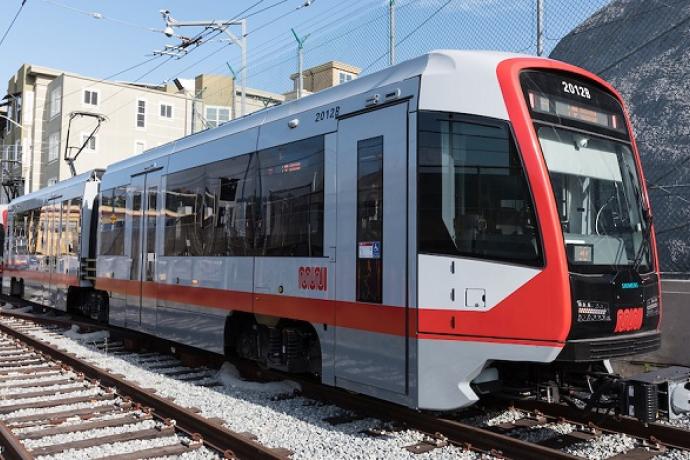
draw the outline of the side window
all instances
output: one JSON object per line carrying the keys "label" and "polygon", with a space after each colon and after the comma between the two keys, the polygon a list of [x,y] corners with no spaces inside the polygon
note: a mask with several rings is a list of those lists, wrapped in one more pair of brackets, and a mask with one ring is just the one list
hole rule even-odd
{"label": "side window", "polygon": [[52,239],[52,233],[50,229],[50,218],[51,210],[49,205],[45,205],[40,208],[40,215],[38,223],[39,233],[37,244],[36,254],[40,255],[49,256],[50,254],[50,243]]}
{"label": "side window", "polygon": [[318,257],[323,255],[323,214],[324,192],[323,188],[324,174],[324,136],[320,136],[264,150],[258,152],[261,190],[261,215],[258,227],[260,234],[257,247],[257,255],[273,256]]}
{"label": "side window", "polygon": [[383,240],[383,136],[358,141],[357,148],[357,272],[357,301],[378,303],[382,303]]}
{"label": "side window", "polygon": [[53,218],[52,216],[52,223],[53,239],[51,247],[51,255],[54,257],[58,257],[64,254],[61,245],[63,241],[62,232],[63,228],[63,209],[62,202],[58,201],[51,202]]}
{"label": "side window", "polygon": [[228,159],[167,175],[166,201],[165,256],[246,256],[251,255],[317,257],[323,255],[323,155],[324,151],[323,136]]}
{"label": "side window", "polygon": [[131,256],[130,279],[135,280],[141,280],[141,276],[139,269],[141,262],[141,230],[143,210],[143,195],[141,191],[136,189],[131,191],[129,209],[128,209],[131,213],[131,223],[132,227],[131,238]]}
{"label": "side window", "polygon": [[170,256],[203,256],[203,239],[201,231],[202,204],[205,182],[205,167],[201,166],[172,174],[167,175],[166,209],[165,247],[164,254]]}
{"label": "side window", "polygon": [[[209,244],[205,254],[215,256],[240,256],[253,254],[255,231],[255,225],[258,205],[256,194],[256,154],[250,154],[226,160],[207,166],[207,189],[213,191],[213,197],[208,196],[205,203],[206,209],[203,223],[205,239]],[[215,209],[209,209],[212,204]]]}
{"label": "side window", "polygon": [[80,235],[81,227],[81,198],[73,198],[75,199],[63,201],[62,206],[63,211],[62,218],[61,251],[63,255],[77,256],[79,252]]}
{"label": "side window", "polygon": [[426,112],[419,115],[418,158],[418,231],[420,252],[455,256],[464,255],[488,259],[504,260],[531,265],[542,265],[541,249],[532,200],[517,149],[508,125],[503,122],[458,116],[453,114]]}
{"label": "side window", "polygon": [[167,175],[165,246],[165,255],[174,256],[238,256],[253,255],[256,216],[258,207],[256,193],[256,154],[249,154]]}
{"label": "side window", "polygon": [[28,238],[30,222],[33,211],[17,212],[14,213],[13,230],[14,247],[13,249],[14,255],[24,255],[29,254]]}
{"label": "side window", "polygon": [[38,243],[41,238],[40,227],[40,209],[34,209],[29,212],[28,221],[28,254],[34,255],[38,253]]}
{"label": "side window", "polygon": [[126,192],[124,187],[119,187],[114,189],[103,191],[101,195],[101,204],[99,208],[100,219],[99,220],[99,229],[100,247],[99,254],[103,255],[120,256],[124,255],[124,232],[126,204]]}
{"label": "side window", "polygon": [[158,187],[152,186],[148,187],[147,194],[146,221],[146,250],[149,254],[155,252],[156,223],[158,212],[157,199],[158,201]]}

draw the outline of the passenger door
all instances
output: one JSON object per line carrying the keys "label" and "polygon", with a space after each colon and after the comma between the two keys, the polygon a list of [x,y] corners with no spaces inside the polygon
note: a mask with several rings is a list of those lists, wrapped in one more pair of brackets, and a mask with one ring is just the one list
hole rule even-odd
{"label": "passenger door", "polygon": [[407,215],[406,209],[408,152],[407,147],[407,102],[340,120],[337,138],[337,189],[336,300],[336,332],[335,373],[336,385],[385,397],[381,391],[403,395],[407,393],[407,314],[406,279]]}
{"label": "passenger door", "polygon": [[126,326],[151,330],[155,329],[156,317],[157,291],[155,281],[156,260],[157,248],[157,225],[159,213],[161,169],[151,172],[146,172],[133,176],[131,180],[127,203],[130,241],[130,281],[127,290]]}

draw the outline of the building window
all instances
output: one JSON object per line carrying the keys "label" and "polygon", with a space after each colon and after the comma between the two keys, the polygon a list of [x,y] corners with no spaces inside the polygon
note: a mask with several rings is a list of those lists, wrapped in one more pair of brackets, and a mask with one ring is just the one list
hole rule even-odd
{"label": "building window", "polygon": [[6,123],[6,130],[9,134],[14,124],[14,123],[21,124],[22,122],[22,100],[21,93],[15,96],[11,96],[11,101],[8,107],[6,115],[7,120]]}
{"label": "building window", "polygon": [[206,120],[208,128],[214,128],[230,120],[230,107],[226,107],[206,106]]}
{"label": "building window", "polygon": [[135,152],[136,154],[140,154],[144,152],[145,148],[145,143],[142,141],[136,141],[135,144]]}
{"label": "building window", "polygon": [[173,109],[172,105],[166,104],[160,104],[160,116],[161,118],[165,118],[172,119],[173,117]]}
{"label": "building window", "polygon": [[83,104],[87,105],[98,106],[99,94],[97,91],[93,90],[84,90]]}
{"label": "building window", "polygon": [[51,186],[56,184],[58,181],[57,177],[50,177],[47,182],[47,186]]}
{"label": "building window", "polygon": [[11,163],[21,162],[22,158],[22,146],[19,142],[15,142],[15,144],[6,146],[4,152],[3,159],[11,164],[8,164],[10,168],[16,165]]}
{"label": "building window", "polygon": [[339,84],[342,84],[350,81],[354,79],[355,77],[353,74],[345,72],[339,72]]}
{"label": "building window", "polygon": [[53,133],[49,135],[48,144],[48,160],[49,162],[57,160],[59,155],[59,148],[60,144],[59,133]]}
{"label": "building window", "polygon": [[11,104],[10,104],[7,109],[6,115],[7,119],[5,129],[6,127],[6,132],[9,133],[10,132],[12,128],[12,123],[8,120],[12,120],[13,114],[13,109]]}
{"label": "building window", "polygon": [[137,128],[145,128],[146,124],[146,100],[137,100],[136,124]]}
{"label": "building window", "polygon": [[82,145],[86,144],[84,148],[87,150],[94,151],[96,150],[96,136],[91,136],[89,139],[89,134],[82,134],[82,138],[81,143]]}
{"label": "building window", "polygon": [[51,119],[61,112],[61,87],[56,87],[51,90],[49,94],[49,115]]}

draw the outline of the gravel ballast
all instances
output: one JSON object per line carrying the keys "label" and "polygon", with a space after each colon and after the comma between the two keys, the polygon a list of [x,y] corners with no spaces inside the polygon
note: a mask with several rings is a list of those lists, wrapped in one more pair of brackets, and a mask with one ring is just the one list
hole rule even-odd
{"label": "gravel ballast", "polygon": [[[270,447],[281,447],[294,451],[294,459],[331,459],[336,458],[359,459],[382,458],[418,459],[443,458],[477,458],[477,454],[452,446],[445,447],[420,455],[411,454],[404,447],[423,441],[426,435],[410,430],[392,432],[374,437],[361,432],[371,428],[379,428],[383,422],[373,419],[363,419],[335,426],[325,422],[324,418],[342,414],[343,410],[335,406],[317,404],[311,400],[300,397],[283,398],[278,396],[290,395],[299,388],[296,383],[287,381],[281,382],[260,383],[241,380],[236,370],[228,362],[219,371],[192,369],[181,378],[194,373],[208,375],[203,382],[216,382],[219,386],[208,388],[162,375],[161,371],[182,370],[178,362],[166,356],[140,363],[138,355],[128,354],[115,356],[107,354],[89,345],[107,339],[107,335],[92,333],[83,339],[75,328],[67,332],[68,337],[37,329],[28,333],[100,367],[122,375],[144,387],[155,388],[158,395],[172,398],[182,406],[199,408],[203,416],[220,418],[229,429],[239,432],[249,432],[257,436],[259,442]],[[104,455],[100,449],[79,450],[79,455]],[[119,446],[107,454],[128,452],[129,447]],[[203,458],[204,452],[190,453],[189,458]],[[7,416],[27,415],[31,410],[27,409]],[[171,363],[171,368],[147,369]],[[48,458],[70,458],[68,453]],[[90,437],[86,433],[76,435]]]}

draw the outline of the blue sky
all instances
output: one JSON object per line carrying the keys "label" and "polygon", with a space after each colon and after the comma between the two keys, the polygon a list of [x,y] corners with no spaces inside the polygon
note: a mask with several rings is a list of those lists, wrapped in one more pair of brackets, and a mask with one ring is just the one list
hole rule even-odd
{"label": "blue sky", "polygon": [[[362,67],[369,73],[387,64],[387,0],[312,0],[313,4],[306,8],[297,9],[305,0],[197,0],[193,2],[178,0],[28,0],[25,7],[0,50],[0,90],[4,91],[6,81],[25,62],[103,78],[151,58],[152,51],[176,42],[148,29],[163,29],[163,22],[158,10],[169,9],[177,20],[228,19],[254,5],[246,14],[255,14],[249,18],[249,86],[282,92],[290,89],[289,74],[296,70],[295,43],[289,30],[292,26],[302,35],[311,34],[305,44],[305,65],[311,66],[334,58]],[[401,60],[435,48],[471,48],[498,49],[534,53],[534,0],[396,0],[398,4],[398,41],[403,40],[398,51]],[[192,78],[199,73],[228,73],[226,62],[240,69],[239,49],[217,39],[206,43],[181,59],[159,58],[118,76],[118,80],[136,80],[157,83],[176,77]],[[607,0],[546,0],[547,52],[568,31],[604,4]],[[22,0],[0,0],[0,33],[4,32]],[[103,18],[95,19],[89,12],[99,13]],[[184,32],[193,36],[193,29]]]}

